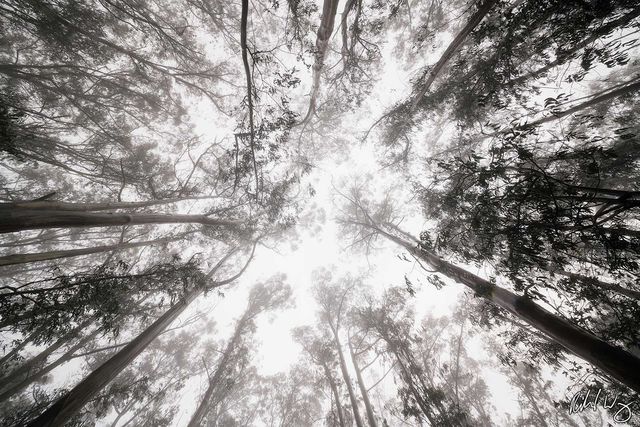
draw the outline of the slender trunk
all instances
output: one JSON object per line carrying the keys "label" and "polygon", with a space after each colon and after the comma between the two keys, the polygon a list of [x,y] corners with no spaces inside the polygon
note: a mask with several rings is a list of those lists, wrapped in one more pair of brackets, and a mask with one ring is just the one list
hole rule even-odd
{"label": "slender trunk", "polygon": [[259,184],[256,160],[255,155],[255,143],[254,141],[255,135],[253,113],[253,98],[252,81],[250,67],[248,59],[247,32],[248,11],[249,7],[249,0],[242,0],[241,19],[241,41],[242,57],[245,74],[247,90],[247,99],[250,134],[250,143],[253,165],[253,169],[256,186],[256,201],[258,197]]}
{"label": "slender trunk", "polygon": [[588,285],[594,285],[602,289],[611,291],[630,298],[640,301],[640,291],[638,291],[626,288],[614,283],[607,282],[577,273],[568,272],[561,269],[554,269],[551,266],[548,271],[576,280]]}
{"label": "slender trunk", "polygon": [[368,420],[370,427],[376,427],[377,424],[373,410],[368,394],[367,389],[364,383],[359,365],[358,366],[356,355],[353,349],[350,337],[348,337],[348,344],[350,355],[356,374],[357,381],[362,395],[366,410]]}
{"label": "slender trunk", "polygon": [[412,103],[411,111],[414,111],[420,102],[428,91],[438,75],[453,56],[461,47],[471,32],[476,28],[497,2],[497,0],[486,0],[470,18],[463,29],[456,36],[449,45],[438,61],[431,70],[427,79],[418,93],[415,97]]}
{"label": "slender trunk", "polygon": [[[553,114],[533,121],[521,126],[517,128],[529,128],[557,120],[573,114],[580,111],[594,106],[606,101],[628,94],[633,93],[640,90],[640,81],[636,80],[633,80],[624,85],[613,90],[600,92],[587,101],[584,102],[562,111],[557,112]],[[513,128],[508,128],[480,136],[477,141],[511,132]]]}
{"label": "slender trunk", "polygon": [[589,45],[601,37],[608,34],[618,28],[625,26],[640,15],[640,7],[635,7],[631,12],[592,30],[589,36],[579,42],[568,51],[563,52],[557,56],[555,60],[540,68],[512,80],[507,83],[508,86],[514,86],[542,75],[548,71],[564,63],[568,60],[574,57],[577,52]]}
{"label": "slender trunk", "polygon": [[106,252],[117,251],[140,247],[180,240],[182,236],[161,238],[148,241],[135,242],[127,243],[123,243],[85,248],[66,250],[57,250],[37,253],[19,254],[0,256],[0,266],[4,266],[21,264],[65,258],[87,255]]}
{"label": "slender trunk", "polygon": [[46,362],[46,361],[51,354],[70,341],[77,337],[81,331],[91,324],[92,320],[88,319],[83,322],[68,332],[46,348],[16,369],[0,379],[0,383],[7,385],[18,379],[24,375],[28,376],[33,369]]}
{"label": "slender trunk", "polygon": [[100,331],[98,329],[87,336],[80,339],[76,344],[71,347],[61,356],[55,361],[31,375],[28,376],[18,383],[12,386],[0,394],[0,403],[21,392],[34,382],[40,379],[57,367],[65,363],[73,358],[73,354],[90,340],[97,336]]}
{"label": "slender trunk", "polygon": [[23,209],[14,209],[3,203],[0,207],[0,233],[7,233],[35,229],[74,227],[102,227],[126,225],[185,223],[196,223],[204,225],[232,227],[240,224],[236,221],[213,218],[203,215],[158,214],[150,213],[102,213],[55,210]]}
{"label": "slender trunk", "polygon": [[334,342],[336,346],[339,358],[339,363],[343,378],[346,384],[352,407],[355,422],[357,427],[363,427],[363,423],[358,409],[358,405],[356,396],[352,386],[350,377],[348,373],[347,367],[339,338],[336,330],[332,327],[332,331],[334,338]]}
{"label": "slender trunk", "polygon": [[344,427],[346,426],[344,418],[342,405],[340,399],[339,393],[334,379],[328,366],[323,364],[324,372],[325,370],[325,375],[330,385],[336,404],[336,409],[338,413],[338,416],[340,427]]}
{"label": "slender trunk", "polygon": [[546,422],[545,417],[542,413],[537,403],[537,399],[541,396],[533,396],[530,388],[529,379],[521,377],[516,368],[510,365],[511,369],[518,381],[520,388],[527,399],[530,403],[539,421],[539,425],[543,427],[548,427],[548,424]]}
{"label": "slender trunk", "polygon": [[17,345],[1,358],[0,359],[0,367],[6,367],[9,362],[28,344],[41,333],[44,328],[38,328],[26,337],[20,341],[21,342]]}
{"label": "slender trunk", "polygon": [[193,300],[203,292],[204,287],[196,287],[133,340],[114,355],[58,400],[39,416],[28,424],[28,427],[44,427],[63,426],[68,420],[72,416],[98,393],[125,368],[167,327],[186,309]]}
{"label": "slender trunk", "polygon": [[199,427],[203,425],[203,421],[210,407],[212,397],[217,389],[220,385],[220,377],[224,374],[231,356],[243,331],[245,324],[245,320],[244,316],[237,323],[233,336],[229,341],[214,373],[209,380],[209,385],[189,423],[187,427]]}
{"label": "slender trunk", "polygon": [[401,246],[428,264],[435,270],[457,282],[466,286],[478,295],[526,322],[547,336],[551,340],[636,392],[640,392],[640,359],[628,352],[604,341],[589,332],[546,310],[528,298],[521,296],[496,285],[444,260],[431,251],[424,247],[417,247],[373,225],[365,224],[380,233],[390,240]]}
{"label": "slender trunk", "polygon": [[339,1],[335,0],[324,0],[320,24],[318,28],[315,49],[315,60],[312,69],[312,84],[310,94],[310,100],[308,110],[304,118],[300,124],[305,124],[310,120],[311,116],[315,113],[320,83],[320,78],[329,44],[329,40],[333,32],[338,5]]}

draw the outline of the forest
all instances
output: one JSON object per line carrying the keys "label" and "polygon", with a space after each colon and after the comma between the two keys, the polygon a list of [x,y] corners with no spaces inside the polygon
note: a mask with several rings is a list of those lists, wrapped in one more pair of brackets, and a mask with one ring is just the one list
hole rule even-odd
{"label": "forest", "polygon": [[577,427],[640,426],[640,3],[629,0],[1,0],[0,5],[0,427],[102,426],[107,427],[297,427],[486,426]]}

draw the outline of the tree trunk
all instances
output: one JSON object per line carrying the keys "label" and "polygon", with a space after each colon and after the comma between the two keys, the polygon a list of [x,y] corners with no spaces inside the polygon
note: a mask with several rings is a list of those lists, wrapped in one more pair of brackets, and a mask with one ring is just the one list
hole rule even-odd
{"label": "tree trunk", "polygon": [[97,330],[86,336],[80,339],[78,343],[69,348],[66,352],[55,361],[36,372],[29,375],[21,381],[0,394],[0,403],[8,399],[24,390],[30,385],[43,377],[57,367],[65,363],[73,358],[73,354],[90,340],[94,338],[101,331]]}
{"label": "tree trunk", "polygon": [[46,348],[39,353],[5,376],[0,379],[0,383],[7,385],[24,375],[29,376],[31,371],[39,365],[44,364],[50,355],[64,345],[78,336],[81,331],[91,324],[92,320],[88,319],[83,322],[68,332]]}
{"label": "tree trunk", "polygon": [[123,243],[85,248],[66,250],[58,250],[36,253],[7,255],[0,257],[0,266],[4,266],[21,264],[65,258],[107,252],[124,250],[139,247],[180,240],[183,236],[177,236],[139,242]]}
{"label": "tree trunk", "polygon": [[232,353],[236,346],[237,342],[243,331],[245,324],[245,316],[238,321],[233,335],[227,345],[220,361],[213,375],[209,380],[209,385],[189,423],[187,427],[199,427],[203,425],[203,421],[209,409],[210,409],[211,399],[214,393],[219,385],[221,377],[224,373]]}
{"label": "tree trunk", "polygon": [[357,398],[354,391],[352,386],[350,377],[348,373],[347,367],[339,338],[337,334],[337,330],[332,327],[331,328],[334,338],[334,342],[336,346],[338,352],[340,368],[343,376],[343,378],[346,384],[352,407],[355,422],[357,427],[363,427],[363,424],[358,408]]}
{"label": "tree trunk", "polygon": [[204,287],[196,287],[133,340],[114,355],[58,400],[39,416],[28,424],[28,427],[45,427],[64,426],[69,419],[98,393],[125,368],[167,327],[186,309],[193,300],[203,292]]}
{"label": "tree trunk", "polygon": [[75,203],[52,201],[23,201],[7,203],[11,208],[20,209],[35,209],[52,210],[75,211],[85,212],[124,209],[134,209],[176,203],[181,201],[192,200],[209,199],[212,197],[202,196],[190,197],[163,199],[139,202],[121,202]]}
{"label": "tree trunk", "polygon": [[350,337],[348,337],[348,344],[350,355],[356,374],[357,381],[362,395],[366,410],[368,420],[370,427],[376,427],[377,424],[373,410],[368,394],[367,389],[364,383],[361,372],[360,368],[357,362],[356,355],[353,349]]}
{"label": "tree trunk", "polygon": [[338,413],[339,422],[341,427],[346,427],[344,418],[343,411],[337,386],[333,378],[330,370],[327,365],[323,364],[324,371],[335,399],[336,403],[336,409]]}
{"label": "tree trunk", "polygon": [[0,360],[0,367],[3,368],[7,366],[11,359],[15,356],[28,344],[41,333],[44,328],[41,327],[37,329],[20,341],[21,342],[4,355]]}
{"label": "tree trunk", "polygon": [[102,213],[55,210],[21,209],[16,209],[6,204],[0,204],[0,233],[7,233],[25,230],[38,229],[74,227],[102,227],[128,225],[181,223],[196,223],[204,225],[227,227],[238,226],[240,222],[214,218],[203,215],[160,214],[148,213]]}
{"label": "tree trunk", "polygon": [[461,47],[470,33],[476,28],[497,2],[497,0],[486,0],[480,5],[478,9],[470,18],[463,29],[456,36],[449,45],[438,61],[430,72],[428,77],[422,88],[415,97],[412,103],[411,111],[414,111],[420,102],[428,91],[438,75],[453,56]]}
{"label": "tree trunk", "polygon": [[324,66],[324,62],[329,43],[329,40],[333,32],[339,0],[324,0],[320,25],[318,28],[315,48],[315,60],[312,69],[312,84],[310,94],[310,100],[308,110],[304,118],[300,124],[306,124],[310,119],[316,110],[317,99],[319,90],[321,73]]}
{"label": "tree trunk", "polygon": [[625,26],[640,15],[640,7],[635,7],[631,12],[605,24],[598,28],[593,29],[590,35],[575,45],[568,51],[564,52],[556,57],[556,59],[543,67],[512,80],[507,83],[508,86],[514,86],[533,78],[540,76],[550,70],[572,58],[580,50],[589,45],[601,37],[608,34],[617,28]]}
{"label": "tree trunk", "polygon": [[640,392],[640,359],[628,352],[604,341],[592,334],[572,324],[566,320],[548,311],[529,299],[513,293],[444,260],[431,251],[424,247],[417,247],[373,225],[365,224],[404,248],[425,262],[438,272],[471,289],[474,293],[523,320],[569,351],[636,392]]}

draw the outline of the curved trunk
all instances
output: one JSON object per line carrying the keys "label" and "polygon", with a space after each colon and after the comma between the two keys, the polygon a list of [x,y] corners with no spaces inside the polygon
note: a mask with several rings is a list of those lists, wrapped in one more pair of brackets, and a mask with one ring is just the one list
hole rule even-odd
{"label": "curved trunk", "polygon": [[308,110],[304,118],[301,122],[306,124],[316,109],[317,100],[320,83],[320,75],[324,66],[324,62],[329,43],[329,40],[333,32],[338,5],[339,1],[335,0],[324,0],[320,25],[317,32],[317,36],[315,48],[315,61],[312,70],[312,83],[310,95],[310,100]]}

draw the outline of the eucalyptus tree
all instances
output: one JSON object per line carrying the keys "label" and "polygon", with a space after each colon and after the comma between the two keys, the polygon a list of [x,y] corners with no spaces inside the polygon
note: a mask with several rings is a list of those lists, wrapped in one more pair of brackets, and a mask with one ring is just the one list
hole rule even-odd
{"label": "eucalyptus tree", "polygon": [[189,281],[182,294],[173,305],[139,335],[92,372],[71,390],[59,399],[39,416],[29,423],[30,426],[47,426],[62,425],[73,416],[94,396],[99,392],[124,369],[188,307],[195,299],[206,291],[217,288],[233,282],[243,274],[253,257],[256,241],[243,267],[236,273],[226,278],[216,280],[215,276],[220,274],[220,269],[224,270],[225,263],[238,251],[238,247],[232,249],[206,274],[199,272],[194,279]]}
{"label": "eucalyptus tree", "polygon": [[326,332],[311,326],[296,327],[293,331],[293,337],[296,342],[300,344],[303,350],[303,360],[308,359],[319,368],[318,376],[324,384],[329,386],[331,403],[329,413],[327,419],[335,421],[330,425],[337,425],[341,427],[346,427],[349,419],[346,409],[343,403],[343,396],[340,378],[336,373],[338,361],[337,363],[336,351],[330,336]]}
{"label": "eucalyptus tree", "polygon": [[251,337],[256,331],[256,320],[261,313],[283,308],[287,303],[291,295],[291,288],[283,282],[284,277],[275,277],[264,283],[257,284],[250,290],[245,310],[236,322],[233,332],[216,361],[214,368],[208,379],[208,386],[189,422],[189,427],[195,427],[203,424],[207,418],[207,413],[227,397],[230,390],[234,385],[236,372],[243,370],[249,362],[251,357]]}
{"label": "eucalyptus tree", "polygon": [[397,389],[402,402],[402,415],[407,418],[414,417],[417,422],[427,422],[432,425],[464,426],[473,424],[468,410],[460,405],[429,369],[434,366],[422,366],[420,356],[429,357],[420,351],[416,344],[419,340],[414,327],[414,315],[403,289],[389,288],[378,301],[370,297],[366,303],[355,309],[355,317],[361,329],[371,333],[383,342],[386,355],[397,368],[396,370],[401,386]]}
{"label": "eucalyptus tree", "polygon": [[[397,225],[398,218],[388,199],[376,206],[373,201],[367,199],[361,187],[353,187],[350,194],[341,194],[344,201],[343,217],[339,219],[345,232],[359,242],[371,242],[376,236],[380,236],[396,244],[420,261],[425,263],[439,273],[467,287],[478,296],[485,299],[499,311],[503,310],[516,319],[530,325],[553,343],[557,344],[592,365],[605,375],[638,392],[640,385],[636,367],[640,366],[640,359],[628,351],[605,340],[582,328],[566,318],[550,312],[527,295],[519,295],[506,288],[479,276],[442,258],[433,247],[427,233],[423,233],[420,240],[401,230]],[[497,269],[496,274],[505,273]]]}

